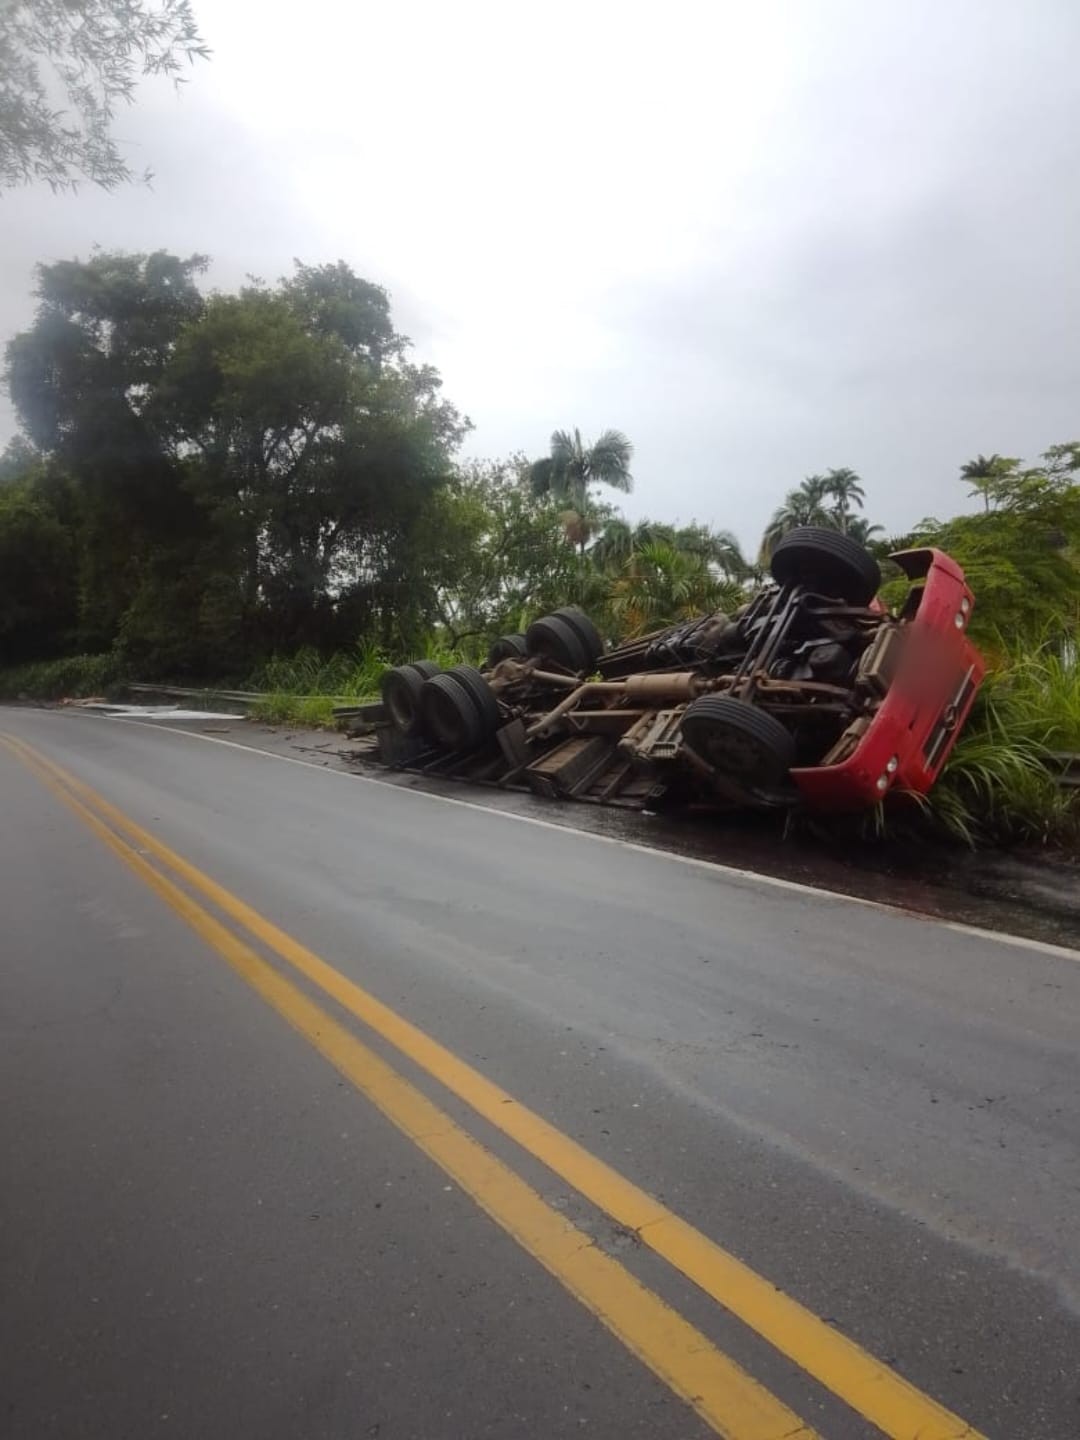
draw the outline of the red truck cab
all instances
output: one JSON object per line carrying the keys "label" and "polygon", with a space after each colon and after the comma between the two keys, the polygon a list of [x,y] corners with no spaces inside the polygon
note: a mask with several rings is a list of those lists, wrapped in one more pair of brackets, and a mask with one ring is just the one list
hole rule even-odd
{"label": "red truck cab", "polygon": [[966,634],[975,601],[960,565],[939,549],[929,548],[900,552],[890,557],[913,583],[895,624],[884,626],[866,658],[867,671],[884,696],[874,714],[854,722],[819,765],[792,769],[791,776],[807,804],[815,810],[835,812],[864,809],[895,791],[924,794],[932,787],[972,706],[985,672],[985,662]]}

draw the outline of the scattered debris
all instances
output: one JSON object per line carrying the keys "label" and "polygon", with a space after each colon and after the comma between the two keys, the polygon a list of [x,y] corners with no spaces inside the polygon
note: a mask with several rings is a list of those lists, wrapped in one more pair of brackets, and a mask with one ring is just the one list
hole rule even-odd
{"label": "scattered debris", "polygon": [[241,721],[246,717],[239,713],[224,713],[219,711],[187,709],[174,705],[148,705],[120,704],[96,700],[84,702],[71,702],[83,708],[99,712],[111,718],[128,719],[156,719],[172,721],[226,720]]}

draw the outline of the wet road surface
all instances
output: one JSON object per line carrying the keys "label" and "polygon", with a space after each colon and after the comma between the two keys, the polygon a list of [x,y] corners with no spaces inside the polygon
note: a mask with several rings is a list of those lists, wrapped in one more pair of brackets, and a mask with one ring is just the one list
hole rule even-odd
{"label": "wet road surface", "polygon": [[523,820],[141,724],[53,712],[0,710],[1,859],[4,911],[0,1004],[4,1177],[0,1199],[0,1413],[7,1436],[527,1436],[940,1437],[977,1433],[1009,1440],[1070,1440],[1080,1433],[1080,959]]}

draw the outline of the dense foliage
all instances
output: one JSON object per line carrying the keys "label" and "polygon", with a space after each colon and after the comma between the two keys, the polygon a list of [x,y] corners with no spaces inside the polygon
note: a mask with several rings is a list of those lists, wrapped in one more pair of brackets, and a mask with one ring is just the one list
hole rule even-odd
{"label": "dense foliage", "polygon": [[1024,467],[1020,460],[996,457],[963,466],[962,477],[971,480],[974,467],[985,467],[975,486],[985,505],[981,513],[961,515],[947,521],[925,520],[911,535],[889,545],[932,543],[951,553],[965,569],[977,599],[973,633],[984,646],[997,651],[1001,638],[1033,644],[1056,637],[1063,641],[1076,638],[1080,627],[1080,442],[1052,446],[1034,466]]}
{"label": "dense foliage", "polygon": [[37,321],[8,345],[8,386],[36,455],[9,459],[0,515],[0,546],[19,545],[21,572],[0,571],[0,634],[7,659],[116,647],[153,673],[234,672],[262,653],[309,644],[334,649],[370,632],[390,645],[412,642],[432,623],[431,596],[414,582],[415,540],[452,473],[451,456],[468,424],[441,396],[438,374],[409,360],[408,342],[393,329],[386,293],[341,266],[304,267],[274,287],[251,285],[236,295],[203,296],[195,284],[203,259],[106,254],[40,267]]}

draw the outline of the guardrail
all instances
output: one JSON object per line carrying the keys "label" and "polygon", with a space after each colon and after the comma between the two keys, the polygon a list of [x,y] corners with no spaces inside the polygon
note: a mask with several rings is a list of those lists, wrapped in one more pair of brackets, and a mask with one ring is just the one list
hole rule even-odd
{"label": "guardrail", "polygon": [[[215,699],[238,705],[249,705],[267,697],[270,692],[261,691],[257,692],[223,689],[212,687],[187,687],[139,682],[127,684],[124,688],[130,692],[141,695],[185,699]],[[333,714],[338,718],[359,717],[373,720],[382,717],[382,702],[357,700],[334,707]],[[324,695],[298,695],[293,698],[300,700],[322,700],[329,698]]]}
{"label": "guardrail", "polygon": [[251,703],[263,698],[263,692],[236,691],[209,687],[192,688],[160,684],[130,683],[123,687],[136,694],[157,695],[179,698],[198,698],[213,697],[235,703]]}

